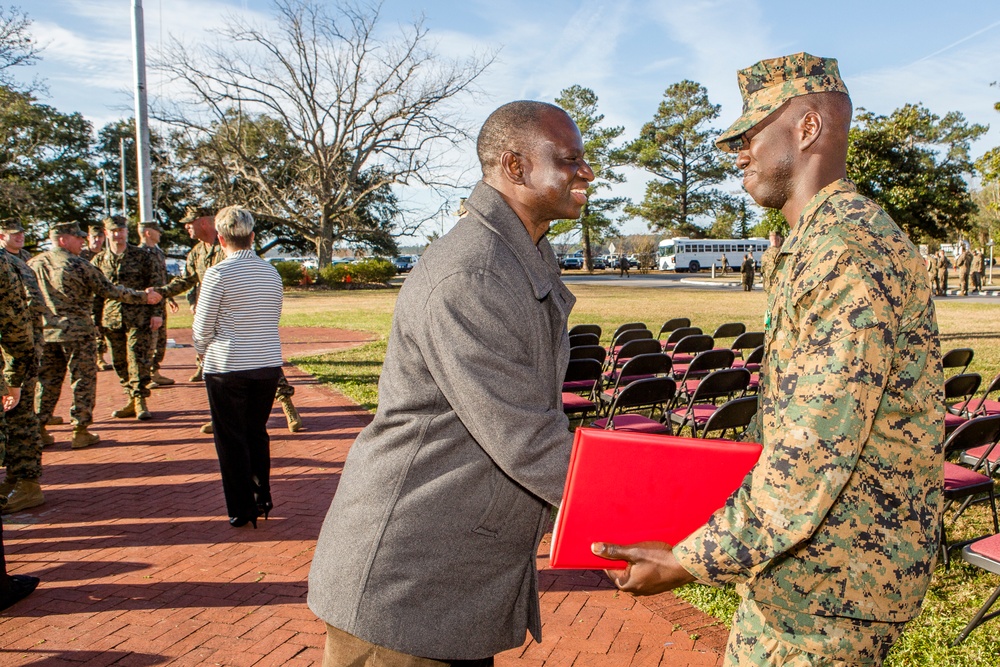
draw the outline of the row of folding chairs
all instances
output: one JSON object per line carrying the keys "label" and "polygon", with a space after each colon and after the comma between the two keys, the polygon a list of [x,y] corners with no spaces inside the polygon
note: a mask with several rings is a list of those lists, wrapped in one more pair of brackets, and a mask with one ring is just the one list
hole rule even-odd
{"label": "row of folding chairs", "polygon": [[[998,471],[994,452],[1000,450],[1000,414],[976,416],[964,422],[950,433],[944,444],[945,459],[954,459],[945,461],[943,492],[945,504],[941,520],[941,559],[947,569],[950,564],[950,555],[953,550],[961,549],[961,558],[973,566],[1000,575],[1000,523],[998,519],[993,475]],[[948,523],[953,523],[971,504],[982,500],[989,501],[994,534],[960,541],[949,541],[947,533]],[[1000,611],[989,611],[1000,598],[1000,585],[984,603],[954,641],[952,645],[958,645],[979,625],[1000,615]]]}
{"label": "row of folding chairs", "polygon": [[974,417],[1000,414],[1000,401],[991,398],[1000,394],[1000,374],[994,377],[986,387],[981,396],[976,396],[982,384],[982,376],[978,373],[963,372],[944,379],[944,399],[946,408],[945,421],[945,430],[946,436],[951,433],[958,427]]}

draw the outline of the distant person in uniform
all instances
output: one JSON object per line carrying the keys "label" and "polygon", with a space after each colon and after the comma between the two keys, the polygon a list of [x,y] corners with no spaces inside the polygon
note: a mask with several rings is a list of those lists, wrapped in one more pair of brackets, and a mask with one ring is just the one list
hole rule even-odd
{"label": "distant person in uniform", "polygon": [[721,272],[723,275],[727,272],[729,267],[728,262],[727,256],[723,253],[720,260],[721,264]]}
{"label": "distant person in uniform", "polygon": [[[151,377],[150,388],[173,385],[176,381],[159,373],[164,359],[168,339],[167,328],[167,314],[165,308],[163,314],[163,325],[155,332],[151,354]],[[141,248],[152,254],[165,276],[167,276],[166,255],[159,245],[163,230],[157,222],[145,222],[140,225]],[[166,300],[170,313],[177,313],[179,308],[174,299],[170,298]]]}
{"label": "distant person in uniform", "polygon": [[932,284],[932,290],[934,295],[938,295],[940,292],[940,284],[938,278],[938,273],[939,259],[937,253],[929,253],[926,259],[926,265],[930,281]]}
{"label": "distant person in uniform", "polygon": [[628,258],[623,254],[619,256],[619,261],[620,277],[630,277],[629,271],[630,265]]}
{"label": "distant person in uniform", "polygon": [[780,210],[791,227],[778,263],[795,267],[777,274],[765,320],[765,355],[761,372],[760,407],[747,435],[764,446],[759,461],[726,503],[707,523],[675,546],[654,542],[625,546],[595,543],[594,552],[629,565],[609,573],[623,590],[640,594],[659,593],[696,580],[717,586],[734,584],[742,599],[733,620],[724,665],[880,665],[908,621],[917,616],[929,584],[941,537],[944,413],[940,349],[934,306],[924,263],[908,237],[877,204],[860,194],[847,176],[846,161],[852,106],[835,60],[801,53],[760,62],[738,73],[745,112],[716,142],[723,149],[736,154],[745,189],[759,205]]}
{"label": "distant person in uniform", "polygon": [[948,288],[949,268],[951,268],[951,263],[943,248],[938,251],[938,257],[937,268],[939,296],[947,296]]}
{"label": "distant person in uniform", "polygon": [[[93,315],[96,331],[97,367],[99,371],[112,370],[112,365],[107,360],[108,347],[102,321],[104,300],[98,297],[94,299],[93,310]],[[102,223],[89,225],[85,243],[79,254],[81,258],[89,262],[102,250],[107,237]]]}
{"label": "distant person in uniform", "polygon": [[959,242],[960,251],[955,261],[955,266],[957,271],[958,283],[958,290],[960,295],[967,296],[968,294],[970,271],[972,259],[972,255],[964,242]]}
{"label": "distant person in uniform", "polygon": [[744,291],[752,291],[755,275],[755,262],[752,253],[747,253],[744,258],[740,271],[742,276],[742,284]]}
{"label": "distant person in uniform", "polygon": [[984,269],[984,256],[981,249],[976,249],[973,254],[970,267],[974,290],[978,295],[982,290],[982,281]]}

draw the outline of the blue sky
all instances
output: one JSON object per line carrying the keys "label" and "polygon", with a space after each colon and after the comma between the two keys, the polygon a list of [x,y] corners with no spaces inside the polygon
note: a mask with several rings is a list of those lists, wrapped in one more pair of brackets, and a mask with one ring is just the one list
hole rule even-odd
{"label": "blue sky", "polygon": [[[1000,79],[1000,3],[995,0],[954,0],[947,2],[876,0],[810,4],[762,0],[631,0],[582,2],[509,0],[505,2],[466,0],[459,2],[385,0],[383,11],[386,29],[424,13],[431,37],[442,55],[462,56],[477,50],[499,49],[498,59],[479,82],[488,98],[467,111],[474,124],[481,122],[492,108],[512,99],[554,99],[562,89],[576,83],[595,90],[608,123],[626,127],[625,137],[634,136],[655,110],[667,85],[689,78],[706,85],[711,100],[723,106],[718,125],[723,128],[739,114],[740,102],[735,71],[762,59],[800,51],[837,58],[855,105],[884,115],[909,102],[920,102],[939,115],[958,110],[971,122],[990,124],[991,130],[972,148],[975,157],[1000,143],[1000,115],[992,107],[1000,98],[1000,88],[989,84]],[[47,80],[48,96],[43,100],[63,111],[79,111],[97,125],[131,114],[131,67],[130,0],[45,0],[21,4],[34,20],[33,32],[46,49],[34,73]],[[227,12],[247,13],[266,21],[271,4],[260,0],[144,0],[148,56],[174,35],[188,41],[206,40]],[[635,171],[618,193],[640,200],[646,177]],[[170,87],[150,72],[150,94],[170,96]],[[639,233],[645,226],[632,222],[625,230]]]}

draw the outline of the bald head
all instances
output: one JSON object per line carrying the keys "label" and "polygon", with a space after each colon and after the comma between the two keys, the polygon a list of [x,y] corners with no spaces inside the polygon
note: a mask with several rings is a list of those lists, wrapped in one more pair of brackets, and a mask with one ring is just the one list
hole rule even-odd
{"label": "bald head", "polygon": [[565,111],[556,105],[543,102],[522,100],[505,104],[490,114],[480,131],[477,142],[477,152],[484,177],[490,177],[499,169],[501,156],[506,151],[522,153],[536,145],[539,140],[542,121],[553,113],[569,118]]}

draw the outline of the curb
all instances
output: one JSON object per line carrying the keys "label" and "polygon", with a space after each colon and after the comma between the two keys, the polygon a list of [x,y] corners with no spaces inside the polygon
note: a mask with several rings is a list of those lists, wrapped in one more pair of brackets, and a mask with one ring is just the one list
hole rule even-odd
{"label": "curb", "polygon": [[[742,283],[736,282],[724,282],[724,283],[685,278],[680,280],[679,282],[689,285],[727,289],[742,288]],[[985,290],[978,293],[970,293],[964,296],[971,297],[1000,297],[1000,288],[995,289]],[[948,289],[944,296],[961,296],[958,290],[954,289]],[[754,291],[757,291],[759,284],[754,282]],[[936,296],[935,298],[941,298]]]}

